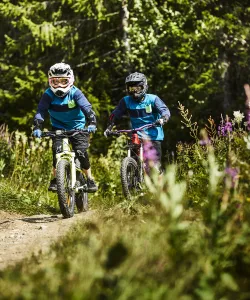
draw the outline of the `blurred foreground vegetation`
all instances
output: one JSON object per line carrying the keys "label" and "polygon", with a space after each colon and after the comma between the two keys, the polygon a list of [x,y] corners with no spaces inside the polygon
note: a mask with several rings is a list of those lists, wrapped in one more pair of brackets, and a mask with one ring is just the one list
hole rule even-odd
{"label": "blurred foreground vegetation", "polygon": [[[183,124],[188,128],[194,143],[177,143],[176,160],[167,167],[160,181],[157,173],[152,172],[151,177],[146,177],[147,193],[130,202],[123,200],[119,179],[119,170],[120,160],[124,153],[124,138],[112,141],[107,156],[95,157],[91,155],[93,172],[99,185],[99,191],[90,197],[90,207],[94,208],[92,216],[77,224],[70,234],[54,245],[47,254],[33,257],[5,270],[0,272],[0,295],[1,299],[89,299],[202,299],[206,300],[223,299],[250,299],[250,293],[250,223],[250,167],[249,162],[250,140],[243,114],[238,111],[222,118],[219,125],[210,117],[204,128],[199,128],[198,124],[194,122],[188,110],[180,104],[179,109]],[[51,172],[50,141],[31,138],[20,132],[9,133],[6,126],[1,129],[0,209],[16,211],[28,214],[58,210],[55,195],[47,192],[47,188]]]}

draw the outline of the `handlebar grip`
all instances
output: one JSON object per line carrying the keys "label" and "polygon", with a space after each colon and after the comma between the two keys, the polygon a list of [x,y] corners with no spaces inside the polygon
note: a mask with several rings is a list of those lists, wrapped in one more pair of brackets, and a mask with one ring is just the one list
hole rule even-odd
{"label": "handlebar grip", "polygon": [[119,132],[113,131],[112,133],[112,131],[106,134],[109,136],[116,135],[117,135],[117,136],[122,134]]}
{"label": "handlebar grip", "polygon": [[50,137],[55,136],[55,133],[49,132],[42,132],[41,137]]}

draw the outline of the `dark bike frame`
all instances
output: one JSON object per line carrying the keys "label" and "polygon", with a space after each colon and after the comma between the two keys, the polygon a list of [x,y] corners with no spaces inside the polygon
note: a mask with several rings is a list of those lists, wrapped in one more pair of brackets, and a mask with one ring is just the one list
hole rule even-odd
{"label": "dark bike frame", "polygon": [[[127,143],[127,156],[122,160],[121,165],[121,181],[125,198],[131,199],[132,193],[131,191],[134,190],[135,194],[138,194],[141,190],[141,185],[144,179],[144,172],[146,172],[145,164],[143,154],[143,139],[139,138],[141,143],[135,143],[134,138],[133,140],[133,135],[146,129],[159,126],[154,123],[151,124],[148,124],[137,128],[125,130],[120,130],[112,131],[107,135],[116,135],[118,136],[124,134],[128,136]],[[137,169],[131,173],[133,178],[129,178],[129,174],[128,165]],[[128,181],[132,182],[129,187]]]}

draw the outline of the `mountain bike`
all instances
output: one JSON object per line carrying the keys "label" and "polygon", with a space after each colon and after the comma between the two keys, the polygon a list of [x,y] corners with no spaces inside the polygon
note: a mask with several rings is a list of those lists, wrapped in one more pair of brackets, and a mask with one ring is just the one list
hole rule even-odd
{"label": "mountain bike", "polygon": [[56,173],[57,191],[58,199],[60,210],[62,214],[65,218],[71,218],[74,214],[75,204],[79,213],[88,210],[88,193],[87,182],[86,178],[81,169],[80,162],[76,157],[75,153],[72,148],[69,142],[69,137],[75,135],[80,133],[78,132],[88,132],[86,128],[81,130],[75,130],[63,131],[65,130],[47,131],[42,133],[42,137],[51,137],[49,138],[57,137],[62,139],[62,152],[56,154]]}
{"label": "mountain bike", "polygon": [[144,179],[144,173],[148,173],[148,167],[144,160],[143,151],[143,143],[144,145],[143,139],[139,138],[138,132],[153,127],[160,126],[153,123],[154,124],[148,124],[135,129],[123,130],[110,131],[108,135],[119,135],[123,134],[127,135],[127,156],[122,159],[120,171],[120,175],[123,192],[125,198],[130,199],[134,196],[139,194],[142,190],[142,186]]}

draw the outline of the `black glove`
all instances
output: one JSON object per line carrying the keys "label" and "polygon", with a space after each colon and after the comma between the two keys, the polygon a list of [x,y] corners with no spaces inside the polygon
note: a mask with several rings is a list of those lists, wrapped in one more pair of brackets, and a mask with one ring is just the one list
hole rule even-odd
{"label": "black glove", "polygon": [[35,119],[34,122],[34,126],[33,130],[39,129],[42,130],[42,126],[43,120],[39,119]]}
{"label": "black glove", "polygon": [[104,136],[107,138],[110,134],[111,130],[112,132],[113,125],[109,125],[105,131],[104,132]]}
{"label": "black glove", "polygon": [[165,117],[161,117],[160,119],[156,120],[155,125],[158,125],[163,126],[166,122],[167,124],[168,119]]}
{"label": "black glove", "polygon": [[34,137],[41,138],[42,134],[42,126],[43,120],[39,119],[35,119],[34,122],[34,124],[33,133],[32,133]]}

